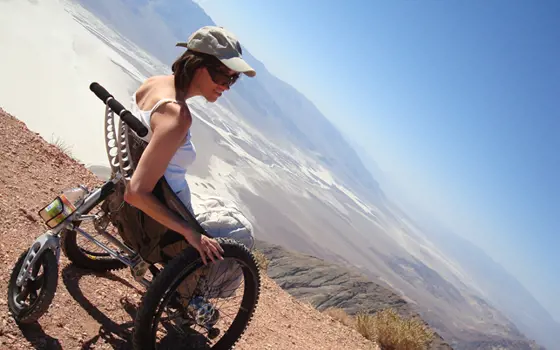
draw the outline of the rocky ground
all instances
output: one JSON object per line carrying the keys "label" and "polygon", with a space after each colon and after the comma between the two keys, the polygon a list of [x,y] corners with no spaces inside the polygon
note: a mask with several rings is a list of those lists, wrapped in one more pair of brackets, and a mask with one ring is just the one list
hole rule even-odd
{"label": "rocky ground", "polygon": [[[129,338],[135,313],[144,288],[134,281],[127,270],[96,274],[74,267],[63,254],[60,265],[58,289],[50,309],[36,324],[26,328],[19,328],[10,316],[6,302],[7,285],[12,268],[20,253],[29,247],[30,243],[46,229],[38,215],[39,209],[50,201],[63,189],[82,184],[91,187],[99,183],[98,179],[81,164],[66,155],[0,108],[0,238],[0,295],[0,349],[129,349]],[[282,290],[272,279],[264,275],[260,302],[252,322],[236,348],[245,349],[374,349],[374,345],[354,330],[343,325]]]}

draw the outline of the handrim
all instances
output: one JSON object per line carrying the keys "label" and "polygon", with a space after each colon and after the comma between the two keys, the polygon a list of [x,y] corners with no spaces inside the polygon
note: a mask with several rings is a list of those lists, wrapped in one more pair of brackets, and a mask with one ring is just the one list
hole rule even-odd
{"label": "handrim", "polygon": [[[199,259],[186,266],[183,270],[166,290],[159,305],[152,324],[152,335],[154,342],[154,348],[156,348],[157,336],[156,337],[158,323],[164,310],[168,305],[170,300],[177,291],[176,290],[185,279],[199,269],[206,267]],[[241,301],[239,304],[238,310],[230,325],[222,335],[225,336],[233,324],[246,314],[249,310],[243,307],[249,300],[250,296],[247,295],[250,293],[249,287],[245,292],[245,283],[246,277],[252,275],[250,266],[246,262],[239,258],[235,257],[229,257],[223,260],[230,259],[239,264],[241,269],[243,272],[243,276],[244,282],[235,289],[237,290],[243,286],[244,290]],[[214,344],[214,347],[221,343],[221,339]],[[191,301],[198,294],[192,294]]]}
{"label": "handrim", "polygon": [[[171,302],[175,291],[185,278],[194,273],[197,269],[205,267],[200,258],[197,251],[190,247],[172,260],[156,278],[142,300],[142,306],[137,315],[135,322],[135,328],[133,345],[135,349],[153,349],[158,341],[157,336],[158,327],[162,317],[162,313]],[[228,326],[224,326],[222,336],[211,348],[216,349],[229,349],[238,341],[245,331],[253,316],[257,306],[260,294],[260,273],[253,255],[244,245],[234,240],[225,238],[217,238],[224,249],[223,257],[237,262],[243,274],[244,283],[236,286],[235,290],[239,291],[243,287],[243,292],[236,295],[218,298],[230,301],[232,297],[239,300],[232,309],[238,309],[229,316]],[[203,326],[195,325],[206,331],[210,330]],[[202,336],[209,334],[205,332],[196,332]],[[204,338],[214,340],[212,335]],[[174,329],[177,325],[171,325]]]}

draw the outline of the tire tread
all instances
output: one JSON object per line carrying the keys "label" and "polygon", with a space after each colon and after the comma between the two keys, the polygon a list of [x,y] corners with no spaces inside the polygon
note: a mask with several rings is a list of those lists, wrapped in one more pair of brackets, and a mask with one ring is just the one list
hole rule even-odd
{"label": "tire tread", "polygon": [[[151,326],[155,310],[157,309],[160,300],[163,296],[166,290],[174,281],[177,275],[184,269],[187,264],[195,263],[201,265],[199,253],[193,248],[189,247],[182,253],[171,261],[154,280],[151,286],[144,295],[141,302],[141,306],[137,313],[135,321],[135,328],[132,341],[134,350],[140,350],[151,349],[152,340],[151,337]],[[254,303],[246,322],[236,323],[235,320],[217,344],[219,344],[229,333],[237,338],[229,341],[229,346],[224,348],[220,347],[216,349],[231,349],[235,345],[245,332],[253,317],[259,301],[261,286],[261,279],[260,272],[255,258],[246,246],[232,239],[226,238],[216,238],[228,256],[233,256],[246,260],[255,277]],[[249,259],[244,259],[243,255]]]}
{"label": "tire tread", "polygon": [[12,271],[7,291],[8,297],[8,305],[11,313],[17,323],[22,324],[30,324],[36,322],[48,309],[54,298],[58,284],[58,263],[55,254],[51,249],[47,249],[42,253],[47,261],[48,272],[45,268],[44,274],[46,281],[46,285],[41,290],[38,297],[38,302],[35,308],[22,313],[18,311],[13,300],[12,292],[12,288],[15,288],[15,284],[20,270],[28,251],[24,251],[20,256]]}
{"label": "tire tread", "polygon": [[78,232],[66,230],[61,236],[61,248],[65,256],[75,265],[82,268],[98,272],[112,271],[126,268],[127,266],[119,260],[114,258],[100,259],[95,260],[87,257],[79,248],[76,240]]}

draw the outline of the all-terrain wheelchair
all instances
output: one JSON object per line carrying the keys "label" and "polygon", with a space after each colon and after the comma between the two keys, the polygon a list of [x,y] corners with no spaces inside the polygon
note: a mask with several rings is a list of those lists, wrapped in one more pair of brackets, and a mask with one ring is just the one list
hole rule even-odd
{"label": "all-terrain wheelchair", "polygon": [[[77,189],[83,193],[76,204],[62,193],[38,212],[48,227],[47,231],[37,238],[20,256],[13,269],[8,286],[8,306],[16,322],[22,326],[36,322],[48,309],[53,300],[58,283],[59,261],[61,250],[73,264],[86,269],[101,271],[129,268],[134,278],[146,288],[135,317],[132,339],[132,346],[134,350],[164,348],[190,349],[195,348],[230,349],[239,339],[250,322],[258,302],[261,282],[258,266],[250,249],[238,241],[227,238],[216,238],[222,247],[224,260],[204,265],[197,250],[187,244],[179,234],[169,230],[123,200],[124,190],[133,173],[138,160],[146,143],[138,137],[146,135],[147,129],[104,88],[97,83],[91,83],[90,90],[105,103],[105,139],[112,176],[100,186],[90,190],[82,186]],[[185,207],[162,176],[153,192],[159,200],[190,223],[193,229],[205,235],[211,236],[197,221],[193,214]],[[99,249],[95,251],[80,243],[81,239]],[[178,253],[170,254],[168,247],[174,247]],[[233,280],[226,280],[225,276],[232,276]],[[235,305],[226,309],[222,305]]]}

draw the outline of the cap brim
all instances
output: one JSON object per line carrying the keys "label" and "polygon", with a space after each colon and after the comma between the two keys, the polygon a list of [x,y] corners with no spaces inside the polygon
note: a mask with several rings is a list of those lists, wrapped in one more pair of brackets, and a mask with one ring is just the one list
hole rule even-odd
{"label": "cap brim", "polygon": [[254,77],[256,75],[256,71],[245,61],[242,58],[238,57],[233,57],[231,58],[220,58],[220,61],[226,66],[232,70],[240,73],[244,73],[246,75],[250,77]]}

